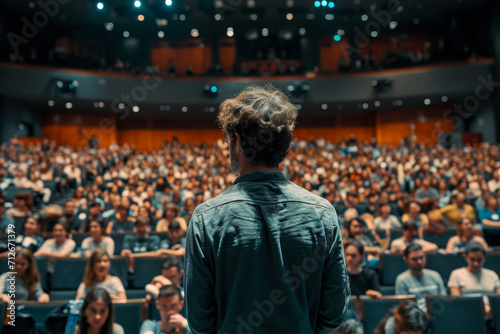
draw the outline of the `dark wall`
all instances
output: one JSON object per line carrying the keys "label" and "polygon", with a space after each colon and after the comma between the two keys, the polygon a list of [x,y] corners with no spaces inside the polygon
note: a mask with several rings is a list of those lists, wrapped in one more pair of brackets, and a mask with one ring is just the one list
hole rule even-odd
{"label": "dark wall", "polygon": [[4,143],[10,139],[13,135],[17,134],[23,137],[27,136],[38,137],[42,137],[42,112],[34,107],[26,106],[19,102],[2,99],[0,102],[0,142]]}

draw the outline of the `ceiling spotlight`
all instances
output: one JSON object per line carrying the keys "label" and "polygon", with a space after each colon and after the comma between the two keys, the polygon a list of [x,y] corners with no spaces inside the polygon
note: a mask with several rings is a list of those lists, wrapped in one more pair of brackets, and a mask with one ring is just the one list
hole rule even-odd
{"label": "ceiling spotlight", "polygon": [[321,2],[321,4],[323,7],[327,6],[327,2],[328,1],[324,0]]}
{"label": "ceiling spotlight", "polygon": [[339,41],[341,40],[341,36],[337,34],[337,35],[334,36],[334,40],[338,42]]}
{"label": "ceiling spotlight", "polygon": [[166,34],[162,31],[158,31],[158,36],[159,38],[163,38],[165,35]]}
{"label": "ceiling spotlight", "polygon": [[329,8],[334,8],[335,5],[334,2],[329,2],[328,5]]}
{"label": "ceiling spotlight", "polygon": [[374,104],[375,107],[380,107],[381,103],[380,101],[375,101]]}
{"label": "ceiling spotlight", "polygon": [[395,21],[391,21],[389,25],[389,27],[392,31],[393,30],[397,27],[397,22]]}
{"label": "ceiling spotlight", "polygon": [[367,21],[368,19],[368,15],[364,14],[361,16],[362,21]]}
{"label": "ceiling spotlight", "polygon": [[100,10],[102,10],[104,8],[104,4],[102,2],[98,2],[97,4],[97,8]]}
{"label": "ceiling spotlight", "polygon": [[145,18],[144,15],[142,15],[142,14],[138,16],[138,20],[142,22],[142,20],[143,22]]}
{"label": "ceiling spotlight", "polygon": [[98,108],[104,108],[104,102],[99,102],[98,106],[100,107]]}
{"label": "ceiling spotlight", "polygon": [[378,36],[378,32],[374,30],[374,31],[371,32],[371,36],[374,38]]}
{"label": "ceiling spotlight", "polygon": [[165,3],[167,6],[171,6],[172,4],[172,0],[166,0]]}
{"label": "ceiling spotlight", "polygon": [[256,14],[250,14],[249,16],[250,20],[254,21],[258,20],[258,15]]}
{"label": "ceiling spotlight", "polygon": [[321,2],[319,1],[315,1],[314,5],[316,6],[314,7],[320,7],[321,6]]}
{"label": "ceiling spotlight", "polygon": [[346,33],[345,32],[343,29],[338,29],[337,31],[337,35],[342,36]]}
{"label": "ceiling spotlight", "polygon": [[267,37],[269,35],[269,31],[268,28],[263,28],[261,34],[262,32],[262,36],[264,37]]}
{"label": "ceiling spotlight", "polygon": [[114,29],[114,24],[111,22],[109,22],[105,24],[105,26],[106,30],[111,31]]}
{"label": "ceiling spotlight", "polygon": [[136,113],[140,111],[140,110],[139,106],[133,106],[132,110]]}
{"label": "ceiling spotlight", "polygon": [[290,21],[291,20],[293,19],[293,14],[292,13],[288,13],[286,16],[286,19]]}
{"label": "ceiling spotlight", "polygon": [[161,27],[162,26],[166,26],[168,23],[167,19],[164,19],[156,18],[155,21],[157,25],[157,26]]}
{"label": "ceiling spotlight", "polygon": [[219,90],[218,86],[214,85],[212,85],[208,84],[204,86],[204,91],[208,96],[213,97],[217,96],[219,92]]}
{"label": "ceiling spotlight", "polygon": [[187,106],[183,106],[181,109],[182,112],[187,112],[188,111],[188,107]]}
{"label": "ceiling spotlight", "polygon": [[427,97],[424,101],[425,106],[426,105],[430,105],[431,104],[431,100],[428,98]]}
{"label": "ceiling spotlight", "polygon": [[227,35],[228,37],[232,37],[234,36],[234,32],[233,28],[229,27],[228,29],[227,27]]}
{"label": "ceiling spotlight", "polygon": [[448,97],[446,96],[442,96],[441,101],[443,102],[447,102],[448,101]]}
{"label": "ceiling spotlight", "polygon": [[56,104],[55,103],[53,100],[49,100],[48,103],[49,106],[52,107]]}
{"label": "ceiling spotlight", "polygon": [[179,20],[182,21],[184,21],[186,19],[186,15],[184,14],[180,14],[179,16]]}
{"label": "ceiling spotlight", "polygon": [[196,29],[192,29],[191,32],[191,36],[195,38],[199,37],[199,31]]}
{"label": "ceiling spotlight", "polygon": [[127,38],[131,35],[130,34],[128,31],[124,31],[123,34],[124,37]]}
{"label": "ceiling spotlight", "polygon": [[369,106],[368,103],[363,103],[362,106],[362,108],[366,110],[366,108],[367,110]]}
{"label": "ceiling spotlight", "polygon": [[215,18],[216,21],[220,21],[222,18],[223,17],[219,14],[215,14],[214,18]]}
{"label": "ceiling spotlight", "polygon": [[301,36],[305,36],[306,34],[306,29],[304,28],[300,28],[299,31],[299,35]]}
{"label": "ceiling spotlight", "polygon": [[137,0],[134,2],[134,6],[137,8],[141,7],[141,1]]}
{"label": "ceiling spotlight", "polygon": [[325,17],[325,19],[330,21],[334,19],[334,15],[332,14],[326,14]]}
{"label": "ceiling spotlight", "polygon": [[322,110],[327,110],[328,106],[327,104],[322,104],[321,107]]}
{"label": "ceiling spotlight", "polygon": [[67,102],[65,105],[67,109],[72,109],[73,106],[71,102]]}

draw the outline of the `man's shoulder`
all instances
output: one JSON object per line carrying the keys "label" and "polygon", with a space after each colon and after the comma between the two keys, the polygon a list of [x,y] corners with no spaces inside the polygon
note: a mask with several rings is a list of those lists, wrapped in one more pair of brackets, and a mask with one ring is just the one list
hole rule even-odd
{"label": "man's shoulder", "polygon": [[437,271],[430,269],[424,268],[423,273],[424,276],[440,281],[442,281],[442,277],[441,276]]}
{"label": "man's shoulder", "polygon": [[[281,183],[282,194],[276,195],[276,201],[281,203],[290,202],[300,202],[306,204],[320,207],[327,210],[332,210],[334,209],[332,205],[328,200],[305,189],[289,181]],[[245,190],[238,184],[230,187],[217,196],[199,205],[194,211],[193,216],[214,208],[226,205],[241,205],[237,202],[246,201],[256,201],[256,198],[251,198]]]}
{"label": "man's shoulder", "polygon": [[411,274],[410,270],[405,270],[396,277],[396,284],[399,281],[404,281],[408,280],[411,276]]}

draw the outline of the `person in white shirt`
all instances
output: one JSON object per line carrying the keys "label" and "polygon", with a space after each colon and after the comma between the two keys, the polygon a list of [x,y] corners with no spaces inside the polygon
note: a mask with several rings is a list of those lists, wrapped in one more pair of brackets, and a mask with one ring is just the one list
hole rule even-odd
{"label": "person in white shirt", "polygon": [[402,254],[408,245],[409,246],[412,242],[419,244],[423,250],[426,254],[435,252],[439,248],[436,244],[417,238],[417,228],[414,222],[404,222],[403,225],[403,237],[399,238],[392,241],[390,251],[392,253]]}
{"label": "person in white shirt", "polygon": [[106,230],[104,221],[100,220],[92,220],[89,224],[89,232],[91,236],[84,239],[81,246],[83,253],[85,257],[90,257],[93,251],[99,248],[104,249],[112,257],[114,253],[115,245],[113,239],[107,236],[106,235]]}

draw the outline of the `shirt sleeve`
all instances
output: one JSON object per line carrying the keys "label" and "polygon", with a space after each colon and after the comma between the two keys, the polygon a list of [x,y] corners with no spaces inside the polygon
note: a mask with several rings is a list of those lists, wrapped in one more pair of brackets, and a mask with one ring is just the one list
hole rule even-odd
{"label": "shirt sleeve", "polygon": [[185,294],[186,319],[188,320],[189,327],[192,333],[215,334],[216,332],[217,306],[214,293],[215,287],[214,276],[210,268],[208,253],[204,248],[205,237],[201,226],[203,222],[201,217],[195,212],[192,217],[188,228],[187,235],[185,258],[186,267],[184,284]]}
{"label": "shirt sleeve", "polygon": [[481,208],[478,212],[478,222],[482,222],[486,217],[485,212],[486,209],[487,211],[487,208]]}
{"label": "shirt sleeve", "polygon": [[76,245],[75,241],[71,239],[67,239],[60,253],[68,255],[74,250]]}
{"label": "shirt sleeve", "polygon": [[140,328],[139,334],[144,334],[150,331],[156,334],[157,332],[158,323],[155,321],[151,320],[147,320],[143,322]]}
{"label": "shirt sleeve", "polygon": [[406,283],[403,278],[398,277],[397,279],[396,277],[395,288],[395,294],[398,295],[410,295],[408,287]]}
{"label": "shirt sleeve", "polygon": [[437,272],[436,276],[436,280],[438,284],[439,290],[439,295],[445,296],[447,295],[447,291],[444,284],[442,277]]}
{"label": "shirt sleeve", "polygon": [[88,250],[90,242],[90,241],[92,237],[88,237],[83,240],[81,244],[81,248],[84,249]]}
{"label": "shirt sleeve", "polygon": [[120,293],[121,292],[125,292],[125,289],[122,282],[117,276],[113,277],[113,283],[112,281],[113,287],[113,288],[116,292]]}
{"label": "shirt sleeve", "polygon": [[458,274],[457,270],[453,270],[451,274],[448,281],[448,287],[460,287],[459,276],[459,272]]}
{"label": "shirt sleeve", "polygon": [[107,240],[106,238],[106,250],[110,257],[111,255],[111,258],[114,254],[114,251],[115,247],[114,240],[110,237],[109,236]]}
{"label": "shirt sleeve", "polygon": [[133,235],[126,235],[123,242],[123,246],[122,248],[123,250],[127,249],[128,250],[132,250],[133,244],[132,246],[134,238]]}
{"label": "shirt sleeve", "polygon": [[85,296],[85,287],[86,287],[84,283],[82,282],[79,286],[77,290],[77,295],[81,295],[80,294],[84,296]]}
{"label": "shirt sleeve", "polygon": [[45,292],[43,290],[40,282],[39,282],[35,284],[35,288],[34,295],[36,301],[38,301],[38,298],[44,294]]}
{"label": "shirt sleeve", "polygon": [[346,318],[351,294],[350,289],[349,278],[345,263],[341,236],[336,213],[333,208],[324,213],[323,220],[327,236],[327,240],[332,240],[328,242],[325,257],[320,301],[316,321],[316,328],[315,333],[326,334],[341,325]]}

